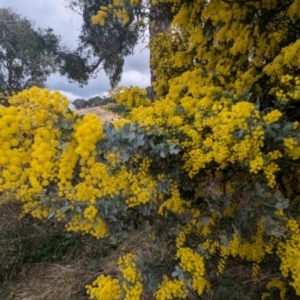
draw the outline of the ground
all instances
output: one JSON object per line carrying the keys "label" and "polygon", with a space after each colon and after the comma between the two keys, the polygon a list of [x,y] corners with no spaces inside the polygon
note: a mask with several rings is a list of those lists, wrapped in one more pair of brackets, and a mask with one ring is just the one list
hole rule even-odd
{"label": "ground", "polygon": [[80,115],[84,115],[89,113],[93,113],[99,116],[102,121],[107,122],[112,121],[115,119],[120,118],[115,114],[114,114],[111,112],[102,107],[98,106],[99,107],[94,107],[77,110],[74,110]]}

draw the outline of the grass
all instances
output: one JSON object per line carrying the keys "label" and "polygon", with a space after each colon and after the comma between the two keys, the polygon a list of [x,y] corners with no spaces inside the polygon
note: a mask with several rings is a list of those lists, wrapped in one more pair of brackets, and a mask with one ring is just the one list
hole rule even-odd
{"label": "grass", "polygon": [[[62,225],[53,221],[40,221],[27,216],[20,218],[21,208],[19,203],[10,199],[5,201],[3,196],[0,205],[0,282],[0,300],[84,300],[89,299],[85,292],[85,285],[90,283],[102,273],[107,275],[118,276],[119,270],[116,265],[118,258],[124,254],[130,252],[146,253],[154,247],[144,227],[132,234],[117,247],[111,245],[108,239],[97,240],[91,236],[67,232]],[[162,254],[159,249],[154,249],[159,257],[168,253]],[[153,299],[150,296],[144,299]]]}
{"label": "grass", "polygon": [[2,289],[2,296],[0,291],[1,299],[24,300],[22,299],[31,300],[51,300],[55,299],[60,300],[81,300],[88,299],[85,294],[84,286],[90,279],[96,275],[96,271],[90,270],[84,261],[74,261],[69,264],[57,263],[42,263],[29,265],[27,270],[25,267],[20,274],[13,280],[6,281]]}
{"label": "grass", "polygon": [[[129,241],[122,243],[119,248],[114,251],[112,249],[104,254],[99,253],[98,257],[94,255],[95,245],[88,245],[84,253],[80,253],[87,255],[83,258],[74,258],[67,263],[64,259],[55,263],[39,262],[41,263],[28,263],[24,264],[22,269],[17,276],[4,282],[4,284],[0,290],[0,299],[5,300],[68,300],[85,300],[89,299],[85,292],[85,285],[91,283],[99,274],[103,273],[107,275],[118,276],[119,270],[116,265],[118,258],[123,254],[133,251],[144,251],[140,246],[140,242],[146,248],[147,242],[142,240],[143,230],[131,236]],[[108,247],[102,244],[98,241],[93,241],[97,243],[99,248]]]}

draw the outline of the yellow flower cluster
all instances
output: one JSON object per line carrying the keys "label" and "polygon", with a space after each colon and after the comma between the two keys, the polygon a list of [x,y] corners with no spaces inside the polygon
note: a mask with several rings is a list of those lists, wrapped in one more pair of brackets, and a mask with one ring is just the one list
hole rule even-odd
{"label": "yellow flower cluster", "polygon": [[264,165],[264,161],[262,156],[256,156],[254,160],[252,160],[249,162],[250,168],[250,172],[255,174],[259,173],[257,172],[262,169]]}
{"label": "yellow flower cluster", "polygon": [[151,104],[151,100],[147,98],[147,93],[146,89],[141,89],[138,87],[131,87],[129,88],[121,86],[114,90],[110,92],[111,97],[116,100],[117,103],[125,106],[130,109],[141,106],[148,106]]}
{"label": "yellow flower cluster", "polygon": [[[293,76],[289,75],[285,75],[281,77],[281,83],[285,84],[283,83],[289,83],[293,78]],[[298,81],[298,78],[297,79]]]}
{"label": "yellow flower cluster", "polygon": [[199,210],[195,208],[191,208],[191,203],[185,200],[184,200],[180,197],[180,193],[176,185],[172,185],[170,189],[170,191],[171,197],[163,202],[160,206],[158,210],[158,214],[165,216],[169,215],[168,214],[168,210],[174,213],[179,214],[186,212],[190,212],[193,217],[196,217],[200,215],[200,211]]}
{"label": "yellow flower cluster", "polygon": [[281,77],[281,79],[282,89],[277,89],[276,95],[279,101],[283,103],[288,103],[290,99],[291,100],[298,101],[300,100],[300,78],[298,77],[294,77],[290,75],[285,75]]}
{"label": "yellow flower cluster", "polygon": [[118,264],[123,276],[124,280],[125,280],[122,285],[122,289],[123,288],[125,292],[125,296],[124,300],[139,300],[142,294],[143,290],[142,280],[140,272],[137,269],[137,255],[135,255],[131,253],[125,255],[119,259]]}
{"label": "yellow flower cluster", "polygon": [[178,230],[179,230],[175,241],[176,243],[176,248],[178,249],[183,247],[186,241],[186,236],[192,232],[194,230],[199,234],[201,235],[201,231],[199,229],[199,224],[197,220],[197,216],[198,218],[200,214],[200,211],[199,214],[194,215],[195,218],[191,220],[190,221],[189,223],[183,226],[179,226]]}
{"label": "yellow flower cluster", "polygon": [[[174,121],[175,111],[178,106],[174,103],[166,100],[165,98],[160,101],[156,101],[150,107],[136,108],[132,109],[131,114],[130,112],[129,119],[133,122],[137,122],[139,125],[147,130],[151,130],[158,127],[164,130],[168,130],[168,128],[174,128]],[[178,123],[178,121],[175,122]]]}
{"label": "yellow flower cluster", "polygon": [[72,141],[66,143],[66,148],[61,155],[60,160],[58,164],[59,169],[57,177],[59,181],[58,186],[60,193],[59,195],[62,196],[72,197],[72,184],[71,182],[74,176],[74,170],[78,160],[79,156],[75,152],[75,150],[77,146],[77,142],[76,140],[72,140]]}
{"label": "yellow flower cluster", "polygon": [[[153,87],[157,97],[159,98],[166,95],[170,87],[170,80],[180,75],[183,69],[187,70],[189,65],[192,63],[192,58],[190,54],[185,51],[186,49],[184,42],[186,37],[183,31],[179,33],[175,26],[172,28],[173,32],[158,32],[155,36],[155,38],[151,39],[150,46],[151,56],[150,63],[153,68],[153,74],[156,79],[153,83]],[[179,87],[177,90],[172,91],[178,95],[179,95],[183,87]]]}
{"label": "yellow flower cluster", "polygon": [[46,189],[52,182],[56,182],[59,168],[57,160],[58,148],[61,144],[61,138],[62,132],[58,129],[53,129],[53,125],[59,121],[58,115],[65,119],[65,122],[69,122],[74,116],[68,109],[69,101],[57,91],[51,92],[45,89],[39,89],[35,87],[19,93],[13,96],[9,99],[10,107],[0,106],[0,124],[2,129],[0,135],[1,142],[0,151],[0,166],[2,173],[0,177],[0,190],[15,189],[17,193],[16,197],[23,202],[23,208],[25,212],[32,212],[35,217],[42,218],[47,217],[50,212],[49,208],[39,202],[40,192]]}
{"label": "yellow flower cluster", "polygon": [[[280,300],[285,300],[286,298],[286,287],[284,282],[276,278],[273,278],[272,280],[267,283],[266,288],[269,290],[273,288],[273,289],[275,288],[279,290],[280,292]],[[264,293],[263,292],[261,299],[263,300],[270,299],[270,293],[268,292]]]}
{"label": "yellow flower cluster", "polygon": [[136,6],[141,3],[141,0],[130,0],[130,4],[133,6]]}
{"label": "yellow flower cluster", "polygon": [[91,299],[100,300],[119,300],[121,296],[121,288],[120,283],[118,279],[114,279],[110,276],[101,275],[97,277],[97,278],[91,285],[87,285],[86,287],[87,293],[90,297]]}
{"label": "yellow flower cluster", "polygon": [[[72,116],[71,112],[67,112],[66,110],[70,104],[70,101],[63,95],[57,91],[50,91],[47,89],[41,89],[36,87],[32,87],[31,89],[25,90],[16,94],[9,98],[9,103],[14,107],[25,108],[29,116],[33,118],[35,125],[42,125],[49,117],[49,112],[53,118],[57,119],[57,115],[53,114],[54,112],[63,114],[64,115],[69,114],[69,118]],[[40,117],[44,115],[44,119]]]}
{"label": "yellow flower cluster", "polygon": [[[46,192],[49,186],[53,185],[57,186],[58,196],[65,197],[71,202],[70,209],[72,216],[67,226],[68,230],[80,231],[92,234],[99,238],[105,236],[107,231],[105,222],[97,216],[97,210],[94,205],[97,198],[110,197],[122,194],[130,207],[155,201],[157,194],[156,182],[149,174],[148,169],[151,163],[149,159],[142,161],[139,170],[135,173],[125,168],[118,170],[113,176],[110,172],[110,168],[114,168],[118,163],[118,155],[108,155],[107,163],[98,162],[98,153],[96,149],[96,143],[104,137],[102,124],[96,115],[87,115],[74,123],[75,116],[67,108],[68,104],[67,100],[57,92],[33,88],[12,97],[10,107],[0,107],[0,124],[4,130],[0,131],[0,167],[2,172],[0,179],[0,191],[17,188],[17,196],[23,203],[23,210],[38,218],[47,218],[52,211],[59,220],[65,219],[65,214],[59,208],[53,209],[49,208],[50,203],[57,201],[47,196],[48,206],[40,200],[40,192]],[[67,124],[73,126],[73,130],[67,138],[62,138],[62,128],[53,129],[54,124]],[[75,208],[82,209],[82,213],[77,214]]]}
{"label": "yellow flower cluster", "polygon": [[231,255],[235,256],[235,254],[241,257],[241,258],[245,258],[248,261],[252,261],[258,263],[260,263],[265,255],[265,244],[266,244],[263,238],[264,233],[265,229],[262,223],[260,221],[257,226],[256,234],[255,235],[252,240],[252,242],[244,241],[240,241],[238,246],[235,242],[229,244],[231,245],[229,247]]}
{"label": "yellow flower cluster", "polygon": [[235,233],[229,243],[228,247],[221,245],[220,250],[221,248],[221,259],[219,263],[218,268],[219,273],[223,273],[222,272],[225,266],[226,259],[230,256],[235,257],[239,257],[247,261],[254,263],[252,270],[253,272],[253,276],[256,277],[259,270],[259,263],[262,261],[266,254],[266,249],[268,245],[264,240],[263,236],[265,231],[264,227],[260,221],[257,227],[256,235],[252,239],[252,241],[243,240],[238,237]]}
{"label": "yellow flower cluster", "polygon": [[82,215],[80,214],[73,214],[72,218],[66,226],[66,227],[68,231],[76,231],[74,232],[80,231],[84,233],[88,233],[94,236],[99,239],[100,238],[102,238],[107,235],[107,228],[106,224],[100,217],[96,217],[93,219],[84,219]]}
{"label": "yellow flower cluster", "polygon": [[290,235],[285,241],[279,242],[277,254],[281,260],[280,268],[282,275],[286,278],[290,275],[293,281],[288,283],[294,288],[297,295],[300,296],[300,271],[299,273],[300,267],[300,231],[299,226],[297,221],[293,219],[287,220],[286,228],[290,231]]}
{"label": "yellow flower cluster", "polygon": [[269,125],[270,124],[277,122],[282,116],[282,113],[278,110],[274,110],[272,111],[263,117],[264,122]]}
{"label": "yellow flower cluster", "polygon": [[129,185],[130,192],[127,193],[131,194],[126,201],[128,207],[132,207],[151,202],[156,199],[157,193],[156,181],[154,179],[149,173],[148,171],[151,164],[151,159],[143,159],[140,164],[139,171],[134,175],[129,172],[127,178]]}
{"label": "yellow flower cluster", "polygon": [[264,167],[264,173],[266,180],[267,178],[268,184],[271,188],[275,187],[276,183],[276,180],[275,173],[280,170],[279,166],[276,163],[272,162],[268,164]]}
{"label": "yellow flower cluster", "polygon": [[107,7],[101,6],[96,15],[92,16],[91,20],[93,24],[101,24],[99,25],[104,26],[107,15]]}
{"label": "yellow flower cluster", "polygon": [[[82,157],[81,164],[82,166],[93,153],[96,147],[96,142],[100,140],[104,137],[103,130],[103,125],[101,121],[97,115],[93,114],[86,114],[81,121],[79,118],[74,127],[75,130],[74,137],[77,141],[78,145],[74,152]],[[92,165],[94,161],[89,162],[89,164]]]}
{"label": "yellow flower cluster", "polygon": [[90,285],[86,286],[87,293],[91,299],[100,300],[120,300],[121,298],[125,300],[140,300],[143,290],[141,275],[137,269],[137,256],[133,254],[129,253],[119,258],[118,265],[121,271],[123,276],[123,280],[114,279],[110,276],[106,276],[102,274]]}
{"label": "yellow flower cluster", "polygon": [[[190,132],[195,132],[194,142],[190,144],[183,143],[184,147],[193,148],[184,155],[185,163],[184,169],[188,172],[190,177],[195,176],[200,170],[205,168],[209,163],[214,162],[218,163],[222,169],[233,163],[249,161],[250,168],[250,172],[257,173],[264,168],[264,162],[262,148],[264,144],[264,131],[262,125],[250,125],[249,119],[253,123],[257,123],[260,118],[260,113],[255,109],[254,105],[248,102],[240,102],[229,108],[225,105],[220,111],[208,118],[202,118],[202,125],[197,128],[204,128],[209,125],[212,129],[212,133],[207,135],[203,140],[203,130],[198,132],[190,128]],[[279,114],[275,111],[266,116],[266,125],[275,122]],[[185,129],[186,135],[189,136],[186,129]],[[187,129],[189,125],[184,125]]]}
{"label": "yellow flower cluster", "polygon": [[95,218],[98,212],[98,210],[92,205],[88,206],[84,211],[84,217],[91,221],[93,221]]}
{"label": "yellow flower cluster", "polygon": [[300,156],[300,147],[299,147],[297,142],[294,138],[290,137],[286,137],[285,139],[284,137],[284,142],[285,152],[288,156],[289,157],[293,159],[293,160],[297,160]]}
{"label": "yellow flower cluster", "polygon": [[[293,85],[290,76],[292,75],[283,75],[288,73],[292,69],[297,66],[299,62],[298,57],[300,49],[300,41],[298,38],[296,41],[289,44],[285,47],[281,49],[279,55],[275,56],[272,62],[266,65],[263,70],[266,74],[270,76],[272,83],[279,83],[283,79],[283,83],[282,81],[283,86]],[[286,102],[285,91],[279,91],[278,96],[280,100]],[[278,91],[278,87],[271,89],[271,93]],[[299,77],[295,80],[297,80],[299,85],[299,82]],[[292,2],[297,2],[296,0]]]}
{"label": "yellow flower cluster", "polygon": [[186,272],[190,273],[191,275],[192,286],[193,288],[198,294],[200,296],[204,293],[205,289],[210,289],[210,285],[208,281],[204,278],[206,272],[205,268],[204,259],[197,253],[191,249],[186,247],[182,247],[184,248],[179,248],[177,251],[176,256],[180,261],[179,266]]}
{"label": "yellow flower cluster", "polygon": [[129,14],[126,8],[120,0],[114,0],[112,3],[107,6],[101,6],[97,13],[91,18],[93,24],[99,24],[102,26],[104,26],[107,16],[108,13],[112,14],[115,18],[122,20],[123,25],[127,25],[130,20]]}
{"label": "yellow flower cluster", "polygon": [[215,240],[212,240],[208,238],[204,241],[206,242],[201,243],[201,245],[210,255],[214,255],[219,248],[220,246],[219,241]]}
{"label": "yellow flower cluster", "polygon": [[188,293],[187,289],[185,285],[181,280],[175,279],[171,280],[166,276],[164,275],[162,283],[160,284],[158,289],[155,293],[154,295],[157,300],[163,300],[182,299],[186,299]]}
{"label": "yellow flower cluster", "polygon": [[284,145],[287,149],[292,150],[297,146],[297,143],[294,138],[290,137],[288,138],[284,138]]}
{"label": "yellow flower cluster", "polygon": [[191,223],[184,226],[180,230],[176,238],[176,248],[178,249],[183,247],[186,240],[186,235],[190,233],[192,229],[192,225]]}
{"label": "yellow flower cluster", "polygon": [[273,151],[267,153],[267,154],[270,161],[276,160],[282,157],[283,156],[281,152],[279,150],[275,150]]}

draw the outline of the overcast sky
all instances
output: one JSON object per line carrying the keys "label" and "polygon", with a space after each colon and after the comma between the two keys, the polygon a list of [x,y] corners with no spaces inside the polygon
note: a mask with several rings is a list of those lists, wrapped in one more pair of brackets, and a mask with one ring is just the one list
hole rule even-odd
{"label": "overcast sky", "polygon": [[[66,1],[62,0],[0,0],[0,7],[10,7],[16,12],[22,15],[35,23],[35,29],[39,27],[43,29],[50,27],[54,29],[54,33],[61,36],[61,44],[66,46],[71,49],[75,49],[77,45],[77,37],[79,33],[81,25],[81,16],[73,12],[69,9],[65,7]],[[82,98],[87,99],[93,96],[98,95],[102,96],[110,88],[109,81],[104,72],[100,71],[95,79],[91,79],[88,85],[81,88],[75,83],[69,83],[66,78],[55,74],[51,75],[47,82],[47,86],[52,90],[59,90],[66,95],[72,101],[78,98]],[[119,85],[145,87],[150,85],[149,56],[149,50],[145,48],[146,44],[140,44],[136,47],[134,55],[126,58],[121,81]]]}

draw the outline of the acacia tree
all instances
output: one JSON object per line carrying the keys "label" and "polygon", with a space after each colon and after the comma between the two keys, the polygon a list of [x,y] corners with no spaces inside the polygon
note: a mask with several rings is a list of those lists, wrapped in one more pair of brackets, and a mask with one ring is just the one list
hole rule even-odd
{"label": "acacia tree", "polygon": [[[104,125],[96,115],[77,116],[68,110],[68,101],[57,92],[35,89],[23,92],[10,98],[11,108],[0,107],[0,160],[0,191],[13,191],[22,203],[24,211],[42,219],[53,217],[65,222],[68,230],[89,233],[98,238],[109,236],[112,243],[117,244],[139,225],[150,230],[153,245],[139,255],[130,252],[119,259],[119,278],[108,271],[101,275],[86,289],[92,299],[142,299],[151,293],[155,299],[279,299],[293,300],[300,296],[300,215],[299,211],[300,173],[300,133],[299,114],[296,109],[300,93],[299,59],[300,47],[299,31],[300,17],[299,1],[264,0],[260,1],[152,0],[153,4],[160,3],[171,7],[173,19],[169,32],[157,34],[151,45],[156,82],[155,87],[159,100],[152,102],[145,98],[147,92],[137,88],[119,89],[113,95],[118,103],[127,107],[127,116]],[[101,7],[93,21],[103,26],[110,12],[125,23],[130,19],[123,2],[115,0],[112,6]],[[131,7],[137,7],[142,1],[130,0]]]}
{"label": "acacia tree", "polygon": [[32,22],[14,12],[8,8],[2,8],[0,11],[0,92],[6,92],[10,95],[14,92],[20,91],[34,85],[42,87],[50,74],[54,73],[57,67],[59,44],[60,38],[54,34],[51,28],[45,30],[39,29],[35,30]]}

